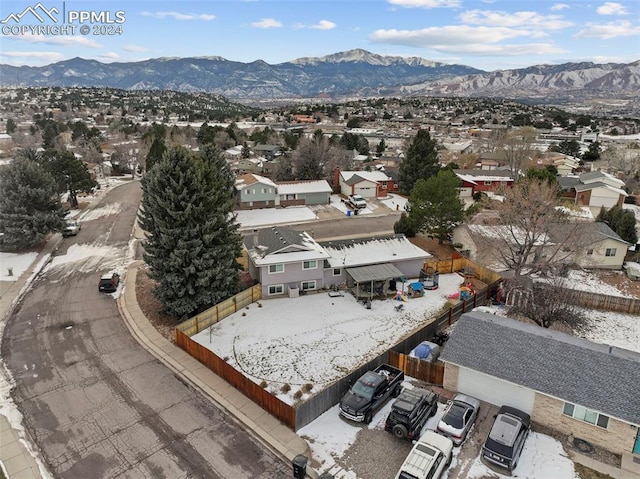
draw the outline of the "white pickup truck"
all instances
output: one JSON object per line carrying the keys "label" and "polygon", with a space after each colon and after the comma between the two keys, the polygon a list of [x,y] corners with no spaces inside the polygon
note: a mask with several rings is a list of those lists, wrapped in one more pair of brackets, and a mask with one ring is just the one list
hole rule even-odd
{"label": "white pickup truck", "polygon": [[349,205],[356,209],[363,209],[367,207],[367,203],[365,199],[361,196],[357,194],[354,194],[349,196],[347,202],[348,200]]}

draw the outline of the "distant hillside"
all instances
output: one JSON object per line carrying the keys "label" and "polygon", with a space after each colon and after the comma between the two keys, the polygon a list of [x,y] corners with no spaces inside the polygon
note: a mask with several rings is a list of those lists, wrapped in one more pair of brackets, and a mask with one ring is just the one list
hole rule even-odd
{"label": "distant hillside", "polygon": [[358,49],[316,58],[300,58],[289,62],[272,65],[260,60],[251,63],[233,62],[220,57],[176,58],[162,58],[130,63],[105,63],[77,58],[41,67],[19,67],[0,65],[0,85],[29,87],[48,86],[109,87],[132,90],[172,90],[186,92],[205,92],[219,94],[233,100],[244,101],[324,98],[331,100],[381,96],[440,95],[503,97],[514,98],[532,96],[570,98],[576,95],[592,95],[638,97],[640,89],[640,62],[629,64],[609,64],[575,63],[535,66],[523,69],[486,72],[467,66],[439,63],[416,57],[382,56]]}

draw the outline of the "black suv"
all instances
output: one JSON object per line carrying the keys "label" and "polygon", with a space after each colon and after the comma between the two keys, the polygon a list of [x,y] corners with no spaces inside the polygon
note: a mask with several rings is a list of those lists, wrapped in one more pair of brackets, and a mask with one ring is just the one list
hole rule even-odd
{"label": "black suv", "polygon": [[428,419],[436,413],[438,406],[438,395],[428,390],[416,388],[411,390],[405,388],[392,405],[391,411],[385,422],[385,430],[392,432],[394,436],[400,439],[407,439],[411,440],[419,438],[421,431]]}
{"label": "black suv", "polygon": [[515,408],[507,406],[502,406],[495,418],[494,423],[482,449],[482,458],[495,464],[511,471],[516,467],[530,429],[530,415]]}
{"label": "black suv", "polygon": [[111,293],[116,291],[119,283],[120,277],[118,273],[113,272],[104,275],[100,278],[98,287],[100,292],[106,292]]}

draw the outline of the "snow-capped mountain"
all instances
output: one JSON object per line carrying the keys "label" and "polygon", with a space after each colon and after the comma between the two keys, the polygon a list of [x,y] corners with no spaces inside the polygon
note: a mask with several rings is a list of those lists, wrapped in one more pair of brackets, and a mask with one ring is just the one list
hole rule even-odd
{"label": "snow-capped mountain", "polygon": [[385,56],[357,49],[319,57],[307,57],[273,65],[260,60],[249,63],[231,61],[217,56],[186,58],[160,58],[128,63],[105,63],[77,58],[41,67],[19,67],[0,65],[0,85],[4,87],[19,86],[48,86],[109,87],[125,89],[156,89],[215,93],[237,101],[322,98],[330,100],[359,97],[425,95],[490,96],[525,98],[538,96],[546,98],[573,98],[577,95],[634,98],[640,97],[640,61],[629,64],[570,63],[559,65],[541,65],[522,69],[485,72],[467,66],[434,62],[418,57]]}

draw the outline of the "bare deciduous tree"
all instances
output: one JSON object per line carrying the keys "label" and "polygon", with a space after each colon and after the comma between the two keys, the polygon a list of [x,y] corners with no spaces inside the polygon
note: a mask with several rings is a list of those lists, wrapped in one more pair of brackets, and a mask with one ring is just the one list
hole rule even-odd
{"label": "bare deciduous tree", "polygon": [[563,209],[558,208],[558,193],[556,187],[545,181],[526,178],[503,190],[504,202],[486,199],[484,205],[496,213],[486,225],[469,226],[478,247],[478,254],[495,259],[500,262],[502,267],[512,271],[515,277],[537,273],[546,273],[556,271],[575,254],[578,243],[577,231],[579,227],[579,223],[569,221],[568,213]]}
{"label": "bare deciduous tree", "polygon": [[529,127],[522,127],[507,131],[503,137],[499,141],[498,146],[499,150],[503,152],[508,165],[513,175],[517,178],[522,171],[526,168],[527,164],[537,153],[533,146],[537,134],[535,128]]}
{"label": "bare deciduous tree", "polygon": [[329,169],[330,165],[336,163],[338,153],[335,147],[331,146],[328,138],[324,136],[321,130],[317,130],[311,138],[301,140],[298,146],[292,155],[293,172],[296,178],[300,180],[312,180],[327,179],[333,172]]}
{"label": "bare deciduous tree", "polygon": [[509,281],[507,302],[511,307],[508,315],[521,315],[544,328],[549,328],[555,323],[563,324],[573,329],[584,324],[585,318],[584,314],[576,304],[574,297],[578,292],[568,288],[564,278],[556,276],[544,282],[537,282],[530,279],[521,277]]}

